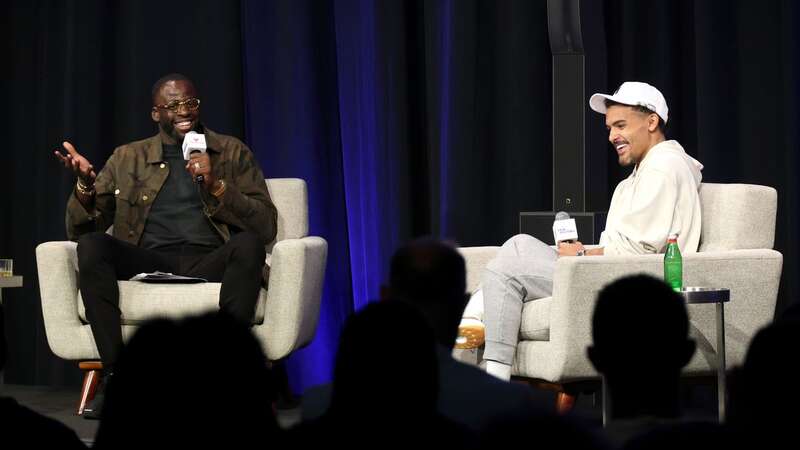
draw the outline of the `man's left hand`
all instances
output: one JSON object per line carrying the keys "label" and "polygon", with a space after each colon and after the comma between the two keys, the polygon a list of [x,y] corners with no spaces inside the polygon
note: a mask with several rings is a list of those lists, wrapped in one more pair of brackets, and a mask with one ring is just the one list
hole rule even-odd
{"label": "man's left hand", "polygon": [[197,176],[202,175],[204,179],[202,184],[206,190],[209,190],[214,183],[216,181],[212,172],[212,165],[208,153],[200,153],[198,154],[192,155],[191,159],[187,162],[186,169],[191,175],[193,180],[195,180]]}

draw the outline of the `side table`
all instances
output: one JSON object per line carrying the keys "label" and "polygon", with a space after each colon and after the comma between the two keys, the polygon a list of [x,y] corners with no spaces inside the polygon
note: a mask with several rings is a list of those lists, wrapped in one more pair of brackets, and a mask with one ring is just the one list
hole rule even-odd
{"label": "side table", "polygon": [[10,277],[0,277],[0,306],[2,303],[2,289],[9,288],[22,287],[23,283],[23,276],[12,276]]}
{"label": "side table", "polygon": [[[2,296],[2,289],[9,288],[22,287],[23,283],[23,276],[13,276],[9,277],[0,277],[0,307],[3,303]],[[0,385],[4,384],[4,373],[0,371]]]}

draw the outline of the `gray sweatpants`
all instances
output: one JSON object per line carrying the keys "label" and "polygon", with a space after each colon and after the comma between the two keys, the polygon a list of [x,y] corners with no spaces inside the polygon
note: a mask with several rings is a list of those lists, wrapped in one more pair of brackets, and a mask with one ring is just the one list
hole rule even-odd
{"label": "gray sweatpants", "polygon": [[495,258],[490,261],[483,273],[482,284],[484,302],[485,348],[483,358],[511,365],[519,338],[523,303],[551,296],[552,291],[554,267],[558,256],[557,251],[530,235],[520,234],[511,238],[504,243]]}

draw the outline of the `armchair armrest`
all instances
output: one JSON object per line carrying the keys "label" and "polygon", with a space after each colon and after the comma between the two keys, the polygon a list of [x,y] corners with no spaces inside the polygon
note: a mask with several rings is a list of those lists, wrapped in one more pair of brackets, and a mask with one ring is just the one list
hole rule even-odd
{"label": "armchair armrest", "polygon": [[264,323],[253,328],[261,342],[265,343],[264,350],[270,360],[277,360],[286,356],[292,351],[309,343],[313,338],[318,320],[327,253],[327,243],[322,237],[304,237],[297,239],[284,239],[274,245],[271,258],[271,269],[267,297]]}
{"label": "armchair armrest", "polygon": [[94,347],[92,337],[80,319],[78,311],[78,282],[77,243],[70,241],[55,241],[39,244],[36,249],[36,257],[43,317],[49,346],[56,355],[65,359],[76,359],[82,356],[76,349],[80,348],[81,340],[86,346]]}
{"label": "armchair armrest", "polygon": [[457,249],[465,259],[466,269],[466,274],[467,292],[472,293],[476,290],[480,282],[483,270],[496,255],[500,248],[499,246],[483,246],[479,247],[462,247]]}

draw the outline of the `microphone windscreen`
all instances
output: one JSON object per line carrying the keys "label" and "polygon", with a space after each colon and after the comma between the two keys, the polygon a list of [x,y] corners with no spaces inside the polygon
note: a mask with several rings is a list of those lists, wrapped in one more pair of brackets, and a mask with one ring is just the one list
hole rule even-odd
{"label": "microphone windscreen", "polygon": [[570,215],[567,212],[563,211],[559,211],[555,216],[555,221],[564,220],[570,219]]}
{"label": "microphone windscreen", "polygon": [[184,137],[182,145],[182,149],[185,160],[189,160],[192,153],[196,152],[205,153],[207,148],[206,144],[205,135],[190,130]]}

